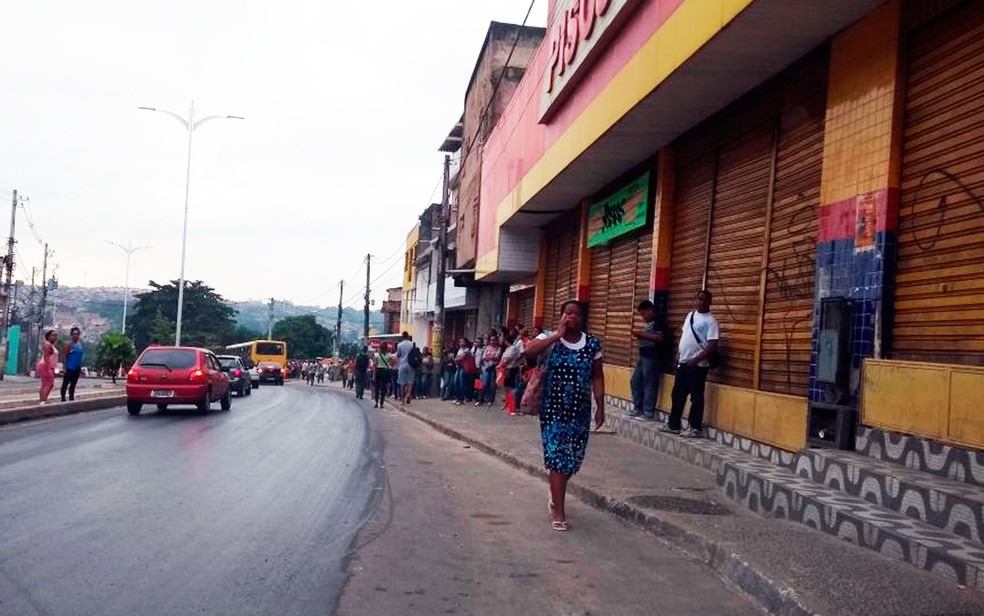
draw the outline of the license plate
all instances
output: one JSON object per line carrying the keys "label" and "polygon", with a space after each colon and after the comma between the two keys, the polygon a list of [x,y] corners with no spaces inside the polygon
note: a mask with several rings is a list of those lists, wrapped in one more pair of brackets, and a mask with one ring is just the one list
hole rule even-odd
{"label": "license plate", "polygon": [[152,398],[172,398],[175,393],[171,390],[154,390],[150,393]]}

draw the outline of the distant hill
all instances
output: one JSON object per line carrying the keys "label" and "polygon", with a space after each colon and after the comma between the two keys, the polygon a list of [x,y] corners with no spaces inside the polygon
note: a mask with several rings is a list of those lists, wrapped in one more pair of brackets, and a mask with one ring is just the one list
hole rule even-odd
{"label": "distant hill", "polygon": [[[87,329],[87,336],[96,336],[121,326],[123,301],[125,289],[121,287],[59,287],[48,292],[49,305],[55,314],[55,325],[67,327],[78,324]],[[259,332],[266,332],[268,327],[269,303],[255,300],[241,302],[228,301],[229,305],[237,311],[237,324]],[[286,317],[313,314],[320,324],[334,331],[337,317],[337,308],[324,308],[296,305],[291,302],[277,301],[274,307],[274,322]],[[344,308],[342,316],[342,341],[356,341],[363,334],[364,312],[353,308]],[[383,322],[382,313],[373,310],[370,314],[370,327],[381,329]],[[136,302],[135,296],[149,289],[131,289],[130,310]],[[21,289],[18,304],[26,304],[28,291]],[[30,313],[30,306],[25,305],[23,310]]]}

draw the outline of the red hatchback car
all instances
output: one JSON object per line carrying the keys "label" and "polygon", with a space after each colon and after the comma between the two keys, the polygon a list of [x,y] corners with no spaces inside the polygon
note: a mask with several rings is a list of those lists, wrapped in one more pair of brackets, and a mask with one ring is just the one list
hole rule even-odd
{"label": "red hatchback car", "polygon": [[223,372],[216,356],[206,349],[183,347],[167,347],[155,346],[146,348],[128,373],[126,386],[127,410],[132,415],[138,415],[144,404],[155,404],[159,410],[166,410],[169,406],[181,404],[195,405],[201,412],[207,412],[213,401],[219,400],[221,409],[227,412],[231,407],[230,377]]}

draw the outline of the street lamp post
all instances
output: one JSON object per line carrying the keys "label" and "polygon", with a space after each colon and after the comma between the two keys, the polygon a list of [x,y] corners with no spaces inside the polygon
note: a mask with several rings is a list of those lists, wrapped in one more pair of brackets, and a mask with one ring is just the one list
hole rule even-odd
{"label": "street lamp post", "polygon": [[188,146],[186,176],[186,184],[182,241],[180,278],[179,283],[177,312],[175,334],[175,346],[180,346],[181,342],[184,288],[185,284],[185,268],[190,181],[192,138],[194,131],[206,122],[215,119],[244,119],[243,117],[230,115],[218,115],[208,116],[196,121],[194,111],[194,101],[192,101],[188,114],[187,120],[174,112],[167,110],[149,107],[137,107],[141,110],[158,111],[171,116],[184,126],[188,133]]}
{"label": "street lamp post", "polygon": [[125,246],[112,241],[106,240],[108,243],[118,247],[124,251],[127,256],[126,265],[125,288],[125,293],[123,307],[122,322],[121,333],[125,335],[126,329],[126,320],[130,288],[129,285],[130,261],[132,254],[142,249],[150,248],[150,246],[141,246],[133,247],[131,241]]}

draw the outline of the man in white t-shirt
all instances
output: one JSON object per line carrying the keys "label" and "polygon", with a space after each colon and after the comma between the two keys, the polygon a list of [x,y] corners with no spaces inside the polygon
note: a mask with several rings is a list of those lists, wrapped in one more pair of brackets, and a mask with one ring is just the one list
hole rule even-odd
{"label": "man in white t-shirt", "polygon": [[710,311],[712,295],[708,290],[701,290],[696,296],[696,310],[687,314],[682,327],[677,364],[677,372],[672,393],[672,407],[669,419],[661,431],[676,434],[681,434],[681,423],[684,407],[689,396],[691,405],[688,421],[690,427],[682,436],[698,438],[702,436],[705,386],[710,365],[709,358],[716,351],[719,338],[719,328],[718,323]]}

